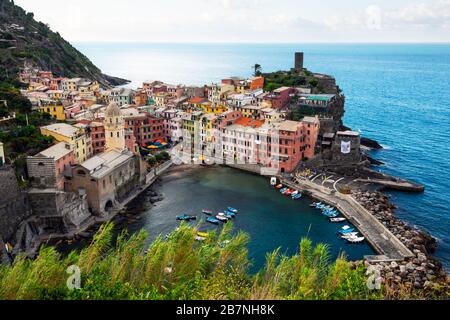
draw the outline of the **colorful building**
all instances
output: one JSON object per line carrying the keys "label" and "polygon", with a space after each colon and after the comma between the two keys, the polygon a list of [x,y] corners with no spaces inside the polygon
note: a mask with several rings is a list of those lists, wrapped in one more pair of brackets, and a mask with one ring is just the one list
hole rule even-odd
{"label": "colorful building", "polygon": [[78,128],[74,126],[68,124],[62,123],[58,123],[43,127],[41,127],[41,134],[45,136],[50,136],[54,137],[56,141],[61,142],[65,142],[69,144],[73,147],[76,160],[78,163],[82,163],[91,157],[93,153],[91,139],[90,135],[82,128]]}
{"label": "colorful building", "polygon": [[64,174],[70,170],[71,166],[75,165],[75,157],[73,147],[71,144],[65,142],[61,142],[47,149],[32,157],[27,157],[27,170],[33,187],[45,189],[50,188],[55,188],[59,190],[64,190],[64,183],[65,181]]}
{"label": "colorful building", "polygon": [[280,110],[286,108],[289,104],[291,100],[291,95],[294,91],[295,90],[289,87],[282,87],[280,88],[275,90],[264,97],[264,101],[266,101],[273,109]]}
{"label": "colorful building", "polygon": [[62,121],[66,120],[66,113],[64,108],[63,105],[52,105],[54,106],[48,105],[50,106],[43,106],[39,107],[39,112],[44,113],[50,114],[52,118],[53,118],[57,120]]}

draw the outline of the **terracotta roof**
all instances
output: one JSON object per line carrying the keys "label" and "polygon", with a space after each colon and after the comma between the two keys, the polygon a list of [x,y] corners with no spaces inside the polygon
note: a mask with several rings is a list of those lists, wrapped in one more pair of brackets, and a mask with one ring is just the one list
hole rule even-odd
{"label": "terracotta roof", "polygon": [[205,102],[205,98],[195,97],[193,99],[192,97],[189,101],[189,103],[199,104]]}
{"label": "terracotta roof", "polygon": [[244,117],[239,119],[234,123],[237,125],[242,125],[242,126],[258,128],[261,127],[264,123],[264,121],[260,120],[255,120],[250,118],[246,118]]}

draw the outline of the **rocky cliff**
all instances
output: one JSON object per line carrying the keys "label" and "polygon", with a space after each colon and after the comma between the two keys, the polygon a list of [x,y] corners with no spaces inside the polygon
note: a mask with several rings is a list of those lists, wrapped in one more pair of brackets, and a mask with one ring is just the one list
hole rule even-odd
{"label": "rocky cliff", "polygon": [[9,0],[0,0],[0,81],[7,79],[13,79],[17,76],[19,69],[24,67],[25,64],[34,66],[44,70],[51,70],[55,75],[69,77],[84,77],[92,80],[96,80],[104,86],[122,85],[128,82],[126,80],[109,76],[104,74],[85,56],[76,49],[68,42],[61,37],[59,33],[52,31],[45,23],[36,21],[32,12],[27,12]]}

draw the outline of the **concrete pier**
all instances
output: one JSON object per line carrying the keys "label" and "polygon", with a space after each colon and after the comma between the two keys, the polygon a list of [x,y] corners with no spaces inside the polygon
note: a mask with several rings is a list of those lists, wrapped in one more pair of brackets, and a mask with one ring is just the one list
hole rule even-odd
{"label": "concrete pier", "polygon": [[370,256],[364,257],[369,261],[403,261],[404,259],[414,257],[414,254],[379,221],[366,209],[350,196],[346,195],[316,184],[306,180],[300,180],[298,184],[280,178],[283,184],[296,189],[300,188],[305,191],[312,197],[320,201],[336,208],[347,218],[350,223],[354,225],[372,246],[379,255],[377,256]]}

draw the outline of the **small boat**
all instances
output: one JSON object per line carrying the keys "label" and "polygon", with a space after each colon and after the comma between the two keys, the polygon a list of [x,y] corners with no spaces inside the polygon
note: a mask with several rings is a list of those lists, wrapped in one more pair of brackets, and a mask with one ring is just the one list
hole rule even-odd
{"label": "small boat", "polygon": [[330,218],[337,218],[339,215],[339,213],[334,211],[335,212],[323,212],[323,216],[324,215]]}
{"label": "small boat", "polygon": [[181,215],[176,217],[176,219],[179,221],[187,221],[196,220],[197,218],[196,216],[186,215]]}
{"label": "small boat", "polygon": [[300,193],[298,190],[296,190],[290,195],[293,196],[294,196]]}
{"label": "small boat", "polygon": [[208,217],[206,221],[209,223],[217,225],[221,222],[219,220],[212,217]]}
{"label": "small boat", "polygon": [[228,210],[225,210],[224,212],[226,216],[230,216],[234,218],[236,217],[236,214]]}
{"label": "small boat", "polygon": [[211,210],[203,209],[202,212],[204,214],[211,216],[213,213]]}
{"label": "small boat", "polygon": [[195,239],[197,241],[202,242],[206,240],[206,238],[204,237],[196,236]]}
{"label": "small boat", "polygon": [[283,188],[283,184],[280,184],[276,186],[276,189],[282,189]]}
{"label": "small boat", "polygon": [[359,236],[359,233],[357,232],[353,232],[349,233],[346,234],[342,235],[341,234],[341,238],[345,239],[357,237]]}
{"label": "small boat", "polygon": [[317,202],[316,204],[315,202],[311,204],[310,207],[315,208],[317,207]]}
{"label": "small boat", "polygon": [[276,177],[272,177],[271,180],[271,184],[272,186],[276,186],[277,182],[277,178]]}
{"label": "small boat", "polygon": [[342,218],[337,217],[333,218],[330,218],[330,222],[335,223],[341,223],[347,220],[346,218]]}
{"label": "small boat", "polygon": [[230,207],[228,207],[227,210],[235,214],[239,213],[238,212],[238,210],[234,208]]}
{"label": "small boat", "polygon": [[358,244],[356,243],[361,243],[365,241],[365,238],[363,237],[358,237],[354,238],[346,239],[346,241],[348,241],[349,243]]}
{"label": "small boat", "polygon": [[293,195],[291,194],[296,190],[290,189],[289,189],[283,194],[289,196],[289,195]]}
{"label": "small boat", "polygon": [[217,214],[216,219],[222,222],[228,222],[228,218],[225,216],[218,215]]}
{"label": "small boat", "polygon": [[210,235],[209,234],[205,232],[199,232],[198,231],[197,236],[201,237],[206,238]]}
{"label": "small boat", "polygon": [[354,228],[347,226],[343,227],[340,231],[337,231],[341,234],[346,234],[354,232],[355,230]]}
{"label": "small boat", "polygon": [[292,196],[292,198],[293,200],[297,200],[302,198],[302,194],[300,193],[297,194]]}
{"label": "small boat", "polygon": [[280,193],[284,194],[284,193],[290,189],[287,188],[282,188],[280,191]]}

